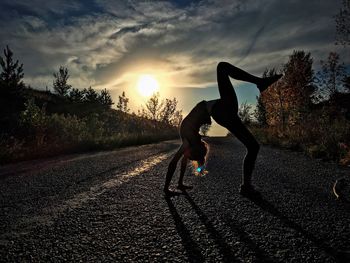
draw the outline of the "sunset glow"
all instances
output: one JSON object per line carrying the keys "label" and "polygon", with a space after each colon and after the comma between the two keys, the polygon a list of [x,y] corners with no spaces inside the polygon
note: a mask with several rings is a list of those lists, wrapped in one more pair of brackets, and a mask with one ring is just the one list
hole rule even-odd
{"label": "sunset glow", "polygon": [[[2,0],[0,4],[0,49],[0,54],[8,44],[14,53],[14,59],[24,64],[24,83],[36,89],[53,91],[53,74],[62,65],[69,70],[69,85],[80,90],[91,87],[99,91],[106,89],[111,93],[114,109],[123,91],[129,99],[130,112],[138,112],[155,92],[159,92],[161,98],[176,98],[185,117],[200,100],[213,100],[219,98],[216,70],[219,61],[226,61],[259,77],[268,68],[279,68],[288,61],[289,56],[295,50],[304,50],[312,55],[315,74],[321,69],[321,60],[325,61],[330,51],[338,53],[348,72],[350,72],[350,50],[342,45],[335,45],[336,25],[335,16],[341,8],[344,0],[330,1],[280,1],[276,0],[266,1],[241,0],[223,1],[196,1],[192,0],[148,1],[97,0],[87,1],[36,1]],[[246,102],[254,108],[259,91],[256,86],[249,83],[231,79],[239,104]],[[214,123],[209,135],[226,136],[227,130]]]}
{"label": "sunset glow", "polygon": [[145,74],[140,76],[137,84],[137,88],[139,93],[143,96],[148,97],[154,94],[155,92],[159,91],[159,84],[155,77],[151,75]]}

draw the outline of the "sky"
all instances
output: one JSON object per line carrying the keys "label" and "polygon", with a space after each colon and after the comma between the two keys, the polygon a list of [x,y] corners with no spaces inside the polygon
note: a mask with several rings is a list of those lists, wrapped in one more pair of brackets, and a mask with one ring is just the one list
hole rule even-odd
{"label": "sky", "polygon": [[[136,112],[147,99],[138,92],[136,87],[140,76],[146,74],[153,76],[158,82],[160,95],[169,98],[176,97],[184,114],[188,113],[195,104],[202,100],[215,99],[219,97],[216,81],[216,65],[221,61],[227,61],[247,71],[260,76],[266,68],[280,68],[287,61],[293,50],[303,50],[312,54],[315,71],[320,67],[320,59],[325,60],[331,50],[340,54],[344,63],[349,67],[350,61],[349,48],[334,45],[335,31],[334,16],[341,6],[341,0],[292,0],[288,1],[272,0],[215,0],[191,1],[187,0],[161,1],[104,0],[68,1],[54,0],[50,1],[38,0],[25,1],[11,0],[0,0],[0,49],[9,44],[15,55],[24,65],[25,83],[37,89],[52,88],[53,74],[61,65],[68,68],[70,75],[70,83],[73,87],[81,89],[91,86],[98,90],[106,88],[110,91],[114,100],[124,91],[131,102],[131,110]],[[258,91],[253,84],[232,81],[238,96],[239,103],[247,102],[254,105]],[[210,135],[223,135],[227,131],[213,124]]]}

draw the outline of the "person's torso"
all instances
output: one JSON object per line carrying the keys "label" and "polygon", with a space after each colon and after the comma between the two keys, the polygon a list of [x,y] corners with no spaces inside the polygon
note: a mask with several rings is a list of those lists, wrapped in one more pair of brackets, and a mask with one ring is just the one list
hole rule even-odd
{"label": "person's torso", "polygon": [[202,100],[204,101],[199,102],[183,120],[181,124],[180,131],[182,137],[191,137],[190,139],[200,140],[199,130],[202,125],[205,124],[211,124],[211,118],[207,108],[206,101]]}

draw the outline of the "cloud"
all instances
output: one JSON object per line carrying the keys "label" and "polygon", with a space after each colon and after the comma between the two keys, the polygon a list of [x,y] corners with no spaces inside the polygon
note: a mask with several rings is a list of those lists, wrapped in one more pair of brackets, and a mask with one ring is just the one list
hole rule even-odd
{"label": "cloud", "polygon": [[16,57],[24,63],[26,82],[40,88],[51,85],[52,74],[61,65],[67,66],[70,72],[72,85],[81,89],[91,85],[98,88],[119,89],[127,89],[131,84],[134,73],[144,70],[163,74],[169,89],[181,87],[216,87],[216,64],[222,60],[232,62],[256,74],[261,74],[266,67],[278,67],[287,61],[288,57],[295,48],[313,52],[316,61],[327,56],[330,49],[334,49],[333,43],[335,27],[332,16],[338,11],[339,5],[329,1],[277,1],[208,0],[200,1],[114,1],[110,0],[82,1],[43,1],[37,0],[29,2],[3,0],[1,4],[0,18],[0,46],[4,47],[7,43],[14,51]]}
{"label": "cloud", "polygon": [[63,14],[72,11],[76,11],[80,10],[83,6],[79,1],[69,1],[52,0],[48,3],[47,1],[41,0],[22,1],[2,0],[1,6],[3,11],[9,11],[13,13],[24,14],[26,15],[31,14],[34,16],[40,16],[45,17],[50,14]]}

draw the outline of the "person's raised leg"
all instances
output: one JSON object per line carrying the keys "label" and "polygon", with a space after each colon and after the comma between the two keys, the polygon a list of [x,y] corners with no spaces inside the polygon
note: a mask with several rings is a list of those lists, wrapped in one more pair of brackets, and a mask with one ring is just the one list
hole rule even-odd
{"label": "person's raised leg", "polygon": [[256,84],[259,84],[261,80],[261,78],[253,75],[239,68],[234,66],[231,64],[227,62],[219,62],[218,67],[218,71],[222,72],[234,79],[248,82]]}
{"label": "person's raised leg", "polygon": [[239,111],[238,110],[238,102],[237,97],[232,84],[230,80],[228,70],[229,72],[228,67],[226,62],[220,62],[217,66],[217,79],[218,87],[220,95],[220,108],[224,103],[226,108],[230,108],[235,112]]}
{"label": "person's raised leg", "polygon": [[[221,77],[222,76],[229,76],[237,80],[245,81],[251,83],[256,84],[257,88],[262,92],[268,87],[282,77],[280,74],[269,77],[263,78],[258,77],[251,74],[227,62],[220,62],[217,67],[218,76],[219,89],[220,91],[220,83],[219,81],[221,81],[227,82],[224,77]],[[219,79],[219,71],[220,73],[220,80]],[[220,94],[221,96],[221,91]]]}

